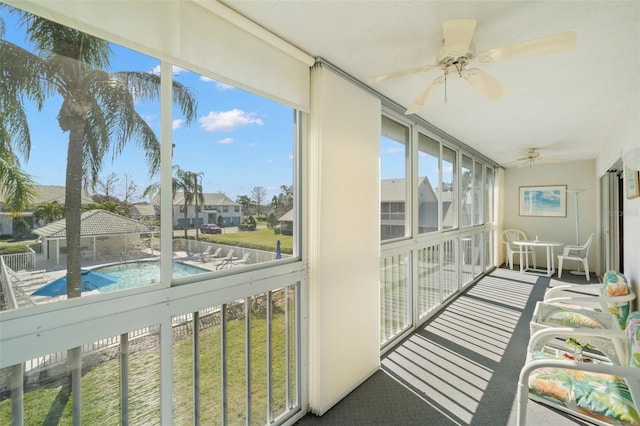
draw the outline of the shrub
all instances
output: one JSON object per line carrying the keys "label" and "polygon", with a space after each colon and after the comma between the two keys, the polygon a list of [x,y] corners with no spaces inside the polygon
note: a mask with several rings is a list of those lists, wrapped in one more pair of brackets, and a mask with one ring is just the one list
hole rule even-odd
{"label": "shrub", "polygon": [[25,253],[29,253],[29,250],[27,245],[20,244],[16,244],[14,245],[0,246],[0,255],[14,254]]}
{"label": "shrub", "polygon": [[21,219],[14,221],[14,228],[17,235],[19,239],[21,239],[25,237],[30,231],[30,227],[28,223],[22,219]]}

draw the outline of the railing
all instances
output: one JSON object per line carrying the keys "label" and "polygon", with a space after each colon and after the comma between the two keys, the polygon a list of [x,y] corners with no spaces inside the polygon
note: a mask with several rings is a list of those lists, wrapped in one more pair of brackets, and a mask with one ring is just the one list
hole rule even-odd
{"label": "railing", "polygon": [[10,278],[8,270],[2,255],[0,257],[0,288],[2,292],[0,299],[0,311],[7,310],[16,309],[18,305]]}
{"label": "railing", "polygon": [[[301,342],[300,281],[279,284],[273,280],[271,285],[261,284],[263,289],[258,293],[225,303],[205,307],[195,311],[177,312],[170,316],[170,335],[173,370],[181,379],[174,382],[174,399],[176,403],[172,416],[162,422],[169,424],[282,424],[301,410]],[[160,424],[160,338],[164,331],[155,317],[147,326],[82,345],[79,365],[82,369],[103,374],[100,380],[83,379],[81,387],[76,388],[69,382],[70,368],[75,355],[70,351],[56,352],[20,363],[0,370],[0,389],[11,390],[0,395],[0,401],[11,397],[12,411],[0,411],[0,424],[46,424],[48,410],[34,409],[35,391],[56,386],[66,386],[82,394],[83,414],[90,418],[101,415],[114,419],[120,418],[120,424]],[[56,412],[60,423],[71,422],[70,415]],[[120,392],[104,392],[110,386],[119,386]],[[101,405],[94,409],[96,399]]]}
{"label": "railing", "polygon": [[380,334],[381,342],[383,343],[406,330],[411,324],[410,288],[410,283],[409,254],[405,252],[390,255],[381,259],[380,290],[381,327]]}
{"label": "railing", "polygon": [[391,343],[426,320],[444,306],[445,302],[456,295],[485,271],[493,256],[483,253],[490,248],[490,232],[483,228],[455,233],[449,236],[440,234],[427,241],[406,240],[382,246],[380,268],[380,342],[381,348],[389,347]]}
{"label": "railing", "polygon": [[36,255],[34,251],[30,248],[28,248],[29,252],[27,253],[6,254],[0,256],[4,261],[7,267],[8,267],[15,271],[28,270],[35,269],[36,263]]}
{"label": "railing", "polygon": [[[252,264],[269,262],[274,260],[276,255],[275,251],[268,251],[248,248],[237,246],[225,245],[181,238],[175,238],[173,244],[174,250],[182,250],[191,253],[203,253],[210,246],[213,253],[218,247],[223,247],[224,250],[229,249],[234,249],[234,256],[241,258],[243,257],[245,253],[250,253],[250,263]],[[282,258],[290,257],[292,255],[281,253]]]}

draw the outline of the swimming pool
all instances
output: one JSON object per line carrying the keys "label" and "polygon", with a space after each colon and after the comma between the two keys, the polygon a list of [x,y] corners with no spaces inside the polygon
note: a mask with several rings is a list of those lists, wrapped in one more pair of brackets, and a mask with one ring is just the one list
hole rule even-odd
{"label": "swimming pool", "polygon": [[[109,292],[138,287],[160,282],[160,266],[159,262],[151,261],[144,262],[133,262],[101,267],[92,270],[113,276],[118,278],[118,282],[103,287],[98,290],[101,292]],[[210,272],[209,270],[179,262],[173,261],[173,278],[177,278],[206,272]]]}

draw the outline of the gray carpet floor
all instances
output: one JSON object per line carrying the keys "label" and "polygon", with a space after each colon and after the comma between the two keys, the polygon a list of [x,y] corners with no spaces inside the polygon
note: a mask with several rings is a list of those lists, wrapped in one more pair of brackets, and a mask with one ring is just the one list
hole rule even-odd
{"label": "gray carpet floor", "polygon": [[[545,291],[548,287],[569,283],[586,283],[585,277],[564,272],[561,281],[556,275],[550,278],[499,268],[483,278],[384,356],[381,361],[381,369],[322,416],[308,414],[295,424],[302,426],[321,425],[482,425],[492,426],[516,425],[516,390],[519,373],[524,363],[529,335],[529,325],[536,302],[542,299]],[[532,426],[562,426],[591,424],[532,401],[528,402],[528,424]],[[590,284],[599,282],[592,275]]]}

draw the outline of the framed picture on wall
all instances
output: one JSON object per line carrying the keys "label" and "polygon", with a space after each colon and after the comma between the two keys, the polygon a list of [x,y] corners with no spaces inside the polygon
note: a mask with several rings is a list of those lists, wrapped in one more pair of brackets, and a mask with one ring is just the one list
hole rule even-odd
{"label": "framed picture on wall", "polygon": [[519,216],[525,216],[562,217],[566,217],[566,185],[556,185],[552,186],[528,186],[519,188]]}
{"label": "framed picture on wall", "polygon": [[626,166],[624,172],[625,179],[626,195],[627,199],[631,199],[636,198],[640,196],[640,172],[632,169]]}

